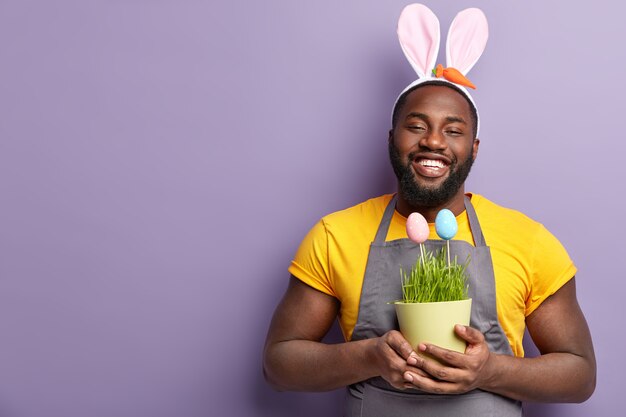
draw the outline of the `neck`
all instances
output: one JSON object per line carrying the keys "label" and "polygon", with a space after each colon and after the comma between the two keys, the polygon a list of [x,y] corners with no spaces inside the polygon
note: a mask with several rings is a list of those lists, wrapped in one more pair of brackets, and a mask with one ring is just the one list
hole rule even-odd
{"label": "neck", "polygon": [[432,207],[428,207],[417,205],[412,205],[402,197],[401,193],[398,193],[398,198],[396,206],[396,210],[405,217],[407,217],[414,212],[418,212],[424,216],[427,222],[431,223],[435,222],[435,219],[440,210],[447,208],[456,216],[460,214],[465,210],[464,199],[464,186],[461,186],[457,193],[448,201],[440,205]]}

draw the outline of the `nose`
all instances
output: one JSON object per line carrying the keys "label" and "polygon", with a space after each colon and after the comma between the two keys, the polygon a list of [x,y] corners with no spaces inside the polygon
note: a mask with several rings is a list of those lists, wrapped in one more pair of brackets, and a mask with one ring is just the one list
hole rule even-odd
{"label": "nose", "polygon": [[431,129],[426,135],[422,136],[419,142],[420,147],[425,148],[431,150],[444,150],[447,146],[446,140],[442,132],[436,131]]}

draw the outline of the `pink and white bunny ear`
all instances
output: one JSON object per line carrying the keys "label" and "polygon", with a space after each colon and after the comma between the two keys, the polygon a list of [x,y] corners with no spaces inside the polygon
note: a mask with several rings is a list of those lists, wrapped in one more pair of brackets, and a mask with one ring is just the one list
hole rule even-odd
{"label": "pink and white bunny ear", "polygon": [[468,8],[458,13],[454,19],[450,27],[447,38],[446,51],[446,62],[448,67],[455,68],[464,75],[468,73],[478,60],[484,51],[488,37],[488,27],[487,20],[484,14],[480,9],[474,8]]}
{"label": "pink and white bunny ear", "polygon": [[440,41],[440,30],[439,21],[433,12],[427,7],[421,4],[412,4],[405,7],[400,16],[398,24],[398,36],[403,51],[406,57],[420,78],[430,77],[430,73],[435,65],[439,49]]}

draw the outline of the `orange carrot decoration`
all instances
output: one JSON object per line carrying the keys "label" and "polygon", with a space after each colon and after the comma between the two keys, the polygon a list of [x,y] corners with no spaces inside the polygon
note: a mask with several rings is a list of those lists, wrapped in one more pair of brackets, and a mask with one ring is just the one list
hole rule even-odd
{"label": "orange carrot decoration", "polygon": [[443,68],[442,64],[438,64],[435,71],[435,75],[437,78],[441,78],[443,75],[444,68]]}
{"label": "orange carrot decoration", "polygon": [[433,74],[438,78],[442,77],[451,82],[471,88],[476,89],[475,85],[460,72],[456,69],[452,67],[445,68],[439,63],[436,68],[433,70]]}

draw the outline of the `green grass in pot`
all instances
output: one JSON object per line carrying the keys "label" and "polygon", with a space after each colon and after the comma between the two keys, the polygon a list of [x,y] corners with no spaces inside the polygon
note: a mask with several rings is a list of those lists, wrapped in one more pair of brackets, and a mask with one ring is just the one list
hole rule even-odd
{"label": "green grass in pot", "polygon": [[403,297],[402,302],[407,303],[422,303],[464,300],[468,298],[468,280],[465,272],[469,261],[469,257],[465,264],[458,264],[456,258],[449,265],[445,247],[435,255],[430,252],[426,252],[424,257],[417,260],[416,264],[408,271],[401,270],[401,276]]}

